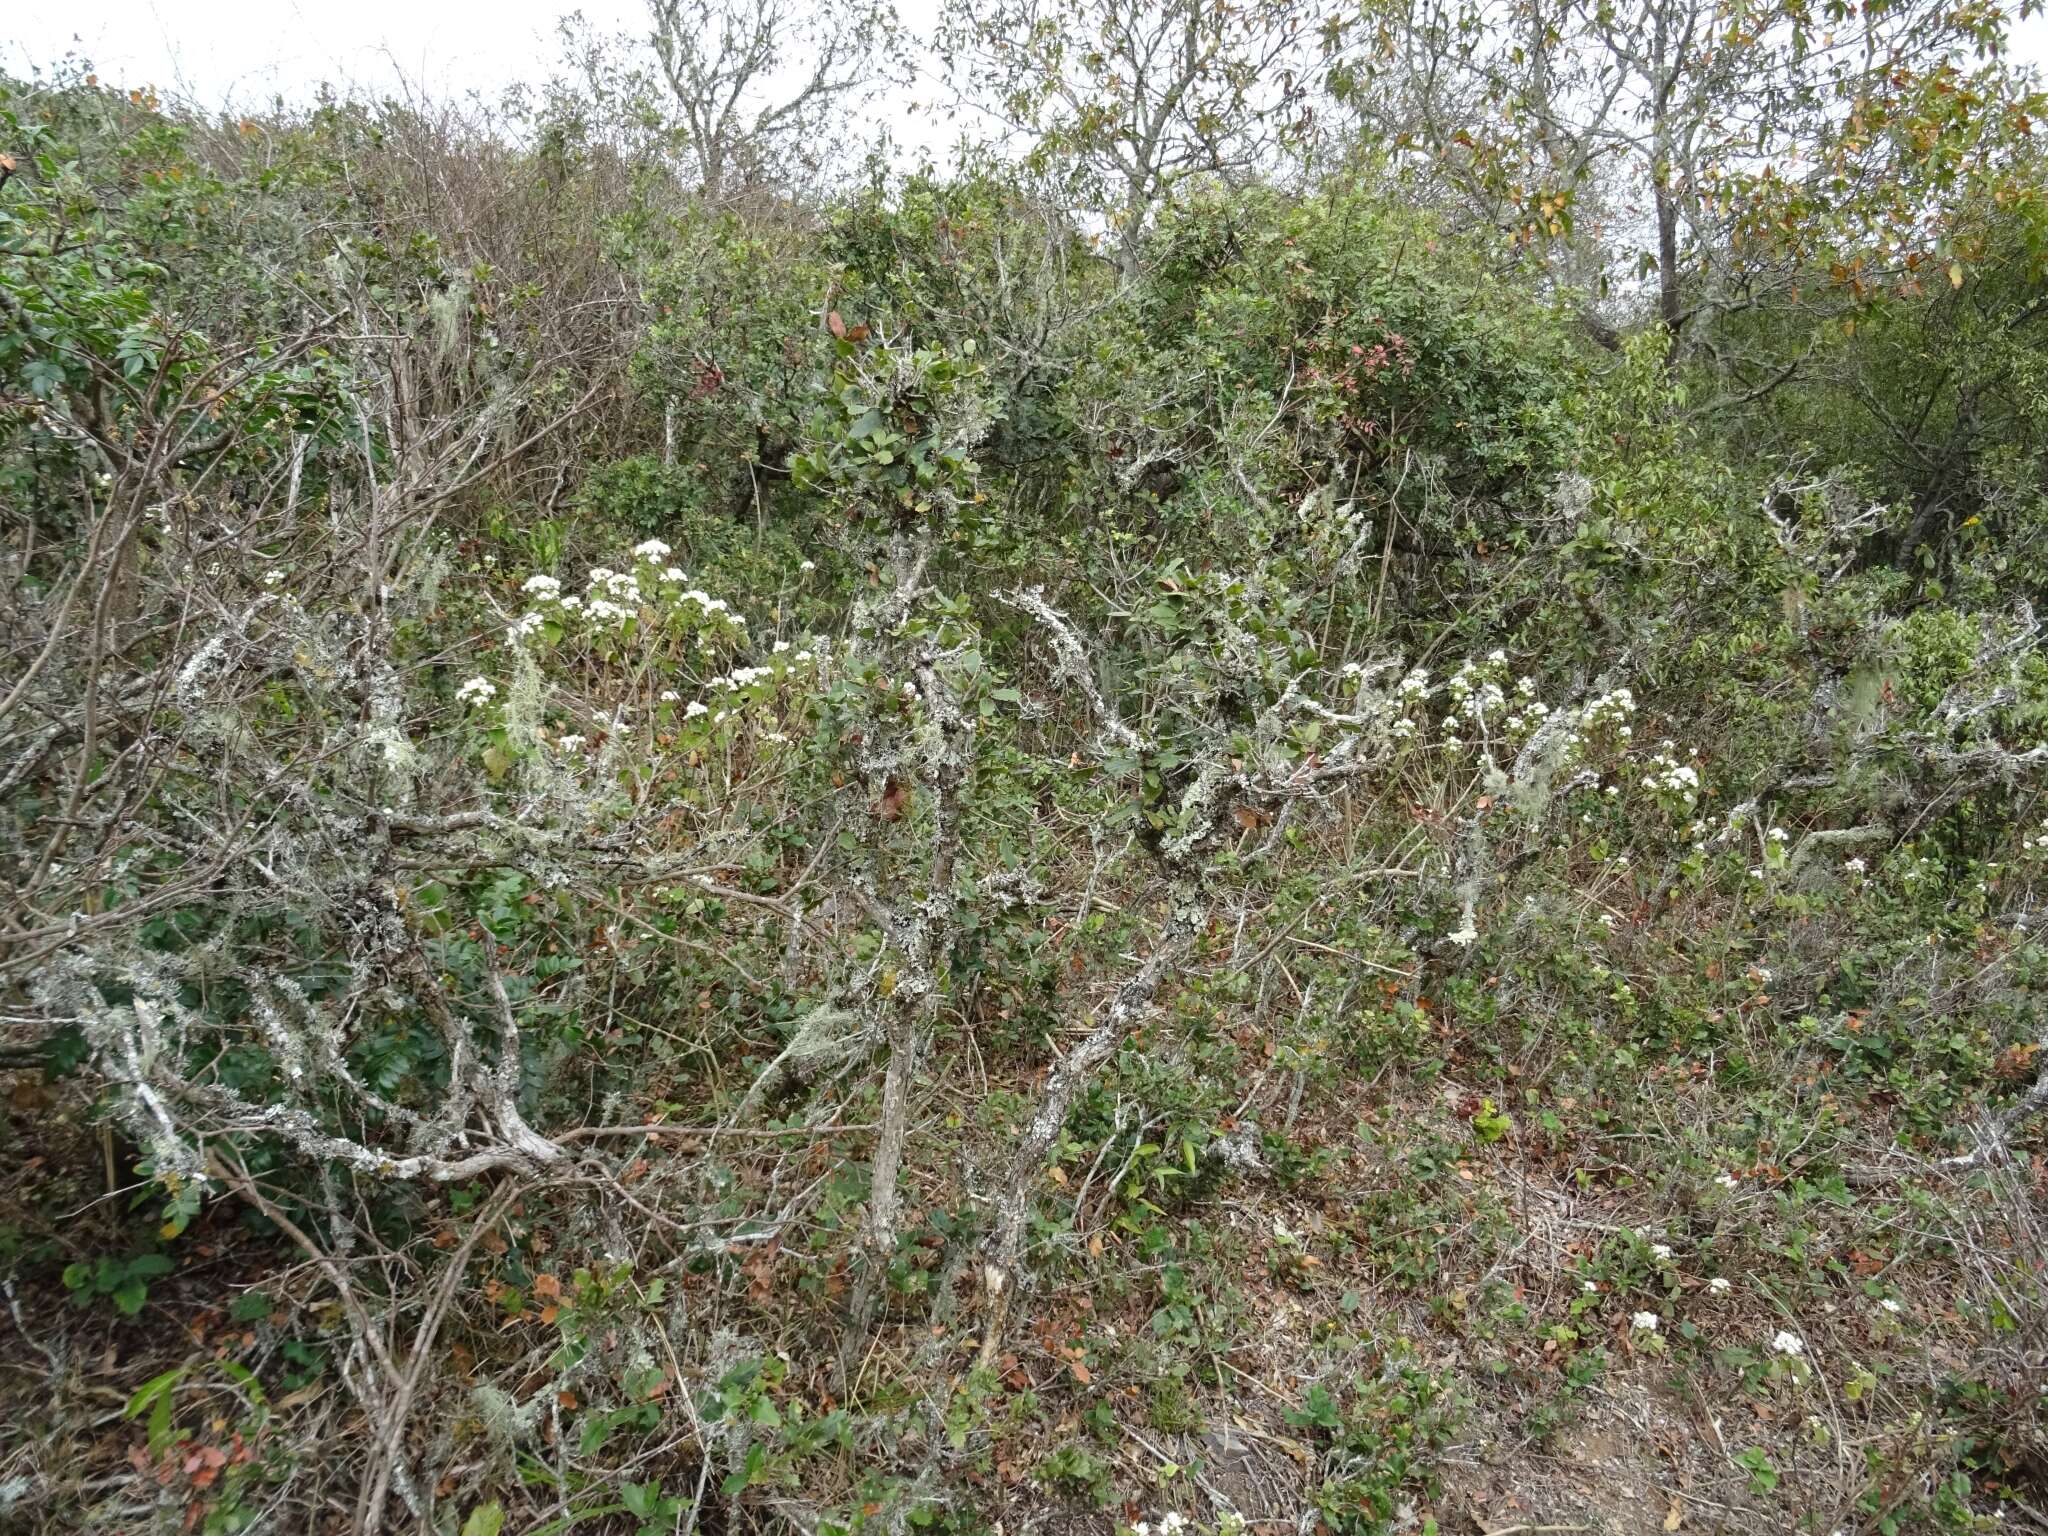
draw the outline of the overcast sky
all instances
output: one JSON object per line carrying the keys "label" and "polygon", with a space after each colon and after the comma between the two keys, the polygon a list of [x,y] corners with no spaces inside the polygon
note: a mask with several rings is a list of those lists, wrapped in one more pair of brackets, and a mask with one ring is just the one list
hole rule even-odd
{"label": "overcast sky", "polygon": [[[558,53],[552,36],[557,17],[576,6],[556,0],[169,0],[98,0],[84,9],[61,5],[17,6],[6,24],[9,64],[48,63],[71,51],[92,60],[104,78],[121,83],[166,85],[206,102],[262,103],[277,91],[296,98],[324,79],[383,89],[402,76],[436,89],[493,89],[542,74]],[[587,0],[581,11],[604,31],[644,26],[644,0]]]}
{"label": "overcast sky", "polygon": [[[62,5],[16,6],[0,30],[0,64],[15,71],[74,53],[90,60],[104,79],[127,86],[149,83],[209,105],[261,106],[275,94],[302,100],[323,80],[382,92],[404,79],[437,95],[475,91],[493,95],[508,85],[545,78],[561,56],[556,27],[564,13],[579,11],[599,34],[646,33],[646,0],[438,0],[93,0],[84,8]],[[913,30],[930,24],[939,0],[898,0],[898,13]]]}
{"label": "overcast sky", "polygon": [[[405,78],[437,94],[474,90],[493,95],[508,84],[545,77],[559,56],[554,33],[564,0],[184,0],[89,0],[88,6],[15,4],[0,33],[0,66],[16,73],[75,53],[91,60],[106,80],[125,85],[151,84],[211,105],[261,106],[275,93],[302,99],[322,80],[382,91]],[[585,0],[579,8],[600,33],[645,29],[646,0]],[[939,122],[919,123],[898,105],[890,120],[899,145],[935,145],[951,136]],[[2048,17],[2023,22],[2014,40],[2017,55],[2048,66]],[[899,12],[914,31],[929,25],[939,0],[899,0]],[[910,96],[931,98],[930,81]]]}

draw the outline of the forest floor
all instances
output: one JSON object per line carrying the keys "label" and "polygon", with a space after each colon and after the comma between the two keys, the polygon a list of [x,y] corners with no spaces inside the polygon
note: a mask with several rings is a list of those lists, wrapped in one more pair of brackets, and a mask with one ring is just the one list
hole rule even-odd
{"label": "forest floor", "polygon": [[[1826,1174],[1805,1169],[1796,1145],[1774,1162],[1712,1169],[1699,1155],[1740,1111],[1707,1073],[1644,1071],[1611,1091],[1655,1100],[1662,1132],[1603,1136],[1585,1103],[1509,1118],[1456,1080],[1456,1052],[1447,1071],[1309,1094],[1285,1140],[1298,1165],[1238,1170],[1168,1202],[1103,1201],[1052,1243],[1053,1255],[990,1385],[970,1378],[975,1336],[965,1320],[934,1355],[910,1311],[880,1334],[852,1394],[867,1404],[945,1384],[967,1408],[946,1475],[995,1530],[1102,1533],[1175,1514],[1204,1529],[1537,1533],[1972,1531],[2046,1530],[2041,1289],[2048,1169],[2038,1157],[1965,1178],[1899,1157],[1881,1115],[1861,1125],[1868,1160],[1845,1177],[1839,1141]],[[133,1231],[132,1188],[108,1193],[103,1135],[64,1090],[18,1073],[4,1098],[9,1325],[0,1348],[0,1498],[38,1478],[68,1485],[78,1508],[180,1509],[205,1529],[218,1477],[283,1445],[357,1433],[317,1279],[221,1201],[200,1217],[133,1317],[58,1283],[59,1260],[81,1264]],[[222,1410],[162,1459],[134,1402],[145,1381],[207,1360],[235,1362],[271,1384],[258,1425]],[[573,1190],[540,1190],[515,1209],[508,1240],[479,1248],[476,1289],[496,1306],[506,1274],[562,1274],[581,1261]],[[508,1382],[508,1339],[547,1335],[546,1312],[521,1308],[489,1330],[457,1334],[418,1431],[423,1455],[448,1431],[459,1446],[477,1381]],[[756,1315],[723,1323],[801,1349],[804,1259],[772,1248],[749,1260]],[[794,1477],[803,1496],[825,1503],[856,1488],[852,1459]],[[650,1200],[688,1144],[653,1142],[642,1153],[634,1185]],[[914,1226],[957,1196],[948,1168],[918,1169]],[[833,1405],[824,1371],[790,1371],[783,1398]],[[968,1318],[974,1279],[956,1266],[951,1276]],[[822,1167],[840,1154],[821,1139],[808,1153]]]}

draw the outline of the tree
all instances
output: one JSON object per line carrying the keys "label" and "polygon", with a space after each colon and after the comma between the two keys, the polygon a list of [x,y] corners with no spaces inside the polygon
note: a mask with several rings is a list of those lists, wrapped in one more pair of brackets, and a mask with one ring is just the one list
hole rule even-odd
{"label": "tree", "polygon": [[1916,585],[1954,581],[1972,559],[1989,559],[2021,581],[2042,569],[2039,509],[2048,469],[2048,186],[2037,155],[2032,173],[2034,194],[1993,207],[1959,210],[1957,246],[1967,254],[1968,272],[1959,284],[1943,269],[1895,285],[1846,323],[1815,331],[1794,317],[1768,310],[1723,323],[1715,348],[1760,363],[1776,356],[1800,357],[1807,388],[1779,392],[1766,409],[1732,415],[1724,428],[1745,453],[1783,459],[1804,452],[1819,462],[1854,469],[1877,497],[1899,508],[1862,558],[1910,572]]}
{"label": "tree", "polygon": [[1835,267],[1844,247],[1947,261],[1941,231],[1927,210],[1958,179],[1996,170],[2003,145],[2026,125],[2010,108],[2024,91],[1996,59],[2005,24],[1997,12],[1911,0],[1854,15],[1844,6],[1811,7],[1802,0],[1653,0],[1623,12],[1604,0],[1419,0],[1381,28],[1376,47],[1340,76],[1340,91],[1362,103],[1389,93],[1410,107],[1401,129],[1458,179],[1504,199],[1521,238],[1544,242],[1572,232],[1572,209],[1586,188],[1606,182],[1620,194],[1621,218],[1611,237],[1655,285],[1656,312],[1675,354],[1700,312],[1753,304],[1759,283],[1786,289],[1819,257]]}
{"label": "tree", "polygon": [[893,9],[878,0],[836,0],[799,8],[780,0],[757,6],[736,0],[651,0],[652,45],[682,120],[702,195],[715,200],[738,187],[786,177],[790,162],[814,158],[826,122],[895,78],[896,21]]}
{"label": "tree", "polygon": [[941,29],[940,53],[958,88],[1005,127],[1032,140],[1039,160],[1072,166],[1083,205],[1109,222],[1123,273],[1134,275],[1141,236],[1150,218],[1182,177],[1207,173],[1234,181],[1271,164],[1275,149],[1308,124],[1307,86],[1319,49],[1313,11],[1304,0],[1258,0],[1241,7],[1202,4],[1197,0],[954,0]]}

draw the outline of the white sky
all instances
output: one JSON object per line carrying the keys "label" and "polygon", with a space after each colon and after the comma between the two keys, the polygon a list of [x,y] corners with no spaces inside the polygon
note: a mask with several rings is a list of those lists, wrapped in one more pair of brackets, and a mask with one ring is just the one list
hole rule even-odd
{"label": "white sky", "polygon": [[[509,84],[546,77],[558,58],[554,23],[575,0],[182,0],[89,0],[86,14],[62,4],[15,4],[0,37],[0,66],[17,73],[77,53],[91,60],[105,80],[125,86],[150,84],[207,105],[261,106],[275,93],[302,100],[323,80],[379,92],[406,78],[437,95],[475,90],[491,96]],[[940,122],[920,121],[904,110],[912,97],[929,102],[936,93],[927,79],[892,106],[890,124],[900,145],[936,147],[952,135]],[[601,34],[645,29],[645,0],[583,0],[580,10]],[[2014,53],[2048,69],[2048,17],[2036,16],[2016,28]],[[929,27],[939,0],[899,0],[899,12],[913,33]]]}
{"label": "white sky", "polygon": [[[70,51],[84,55],[111,83],[169,87],[202,102],[256,106],[278,92],[298,98],[323,79],[381,89],[403,76],[435,90],[485,90],[544,75],[558,54],[553,35],[555,21],[575,0],[234,0],[97,0],[88,19],[61,5],[14,7],[4,58],[15,69],[28,62],[48,64]],[[603,32],[644,26],[642,0],[588,0],[579,8]]]}
{"label": "white sky", "polygon": [[[276,95],[304,101],[322,81],[378,94],[406,81],[437,97],[475,92],[490,98],[512,84],[540,81],[555,71],[563,56],[556,28],[562,15],[578,11],[598,34],[644,36],[648,28],[646,0],[318,0],[89,0],[85,17],[66,5],[17,6],[0,29],[0,68],[19,73],[75,54],[91,62],[103,80],[128,88],[146,84],[204,105],[257,110]],[[936,98],[935,81],[925,79],[888,105],[888,122],[899,146],[936,149],[953,134],[924,108]],[[940,0],[898,0],[898,13],[914,36],[930,28]]]}

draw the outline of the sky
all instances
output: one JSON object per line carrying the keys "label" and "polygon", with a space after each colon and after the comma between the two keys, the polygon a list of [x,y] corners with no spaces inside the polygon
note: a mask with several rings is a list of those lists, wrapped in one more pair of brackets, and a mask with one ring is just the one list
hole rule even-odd
{"label": "sky", "polygon": [[[557,17],[575,5],[556,0],[160,0],[93,0],[84,13],[62,5],[15,7],[4,28],[6,64],[48,63],[73,51],[92,61],[104,79],[125,85],[152,84],[209,104],[260,106],[276,93],[300,99],[323,79],[383,89],[404,77],[435,91],[496,90],[510,83],[544,74],[557,55],[552,34]],[[644,0],[585,0],[580,9],[603,31],[641,28]]]}
{"label": "sky", "polygon": [[[32,63],[46,66],[72,52],[90,61],[104,80],[126,86],[148,84],[207,106],[259,108],[276,94],[302,101],[323,81],[380,92],[407,81],[438,97],[475,91],[490,96],[515,83],[545,78],[560,59],[556,24],[568,11],[580,12],[597,33],[644,35],[648,29],[646,0],[326,0],[92,0],[83,10],[62,5],[18,6],[0,28],[0,68],[18,71]],[[939,0],[898,0],[898,13],[912,30],[931,24]]]}
{"label": "sky", "polygon": [[[599,33],[645,30],[644,0],[482,0],[90,0],[87,6],[17,5],[0,29],[0,68],[19,73],[75,53],[93,62],[103,79],[126,86],[147,84],[207,106],[259,108],[275,94],[304,100],[322,80],[379,93],[407,80],[437,96],[475,91],[492,96],[510,84],[546,77],[558,57],[554,25],[565,9],[578,8]],[[950,136],[940,123],[899,111],[890,114],[898,143],[906,146],[933,145]],[[2014,53],[2048,69],[2048,16],[2036,16],[2016,29]],[[899,13],[912,32],[929,27],[939,0],[899,0]],[[904,102],[935,95],[928,79],[911,88]]]}
{"label": "sky", "polygon": [[[102,80],[128,88],[147,85],[205,107],[257,111],[277,96],[304,102],[324,83],[376,95],[407,85],[439,100],[474,92],[489,100],[514,84],[537,82],[555,72],[563,56],[557,29],[564,14],[579,13],[597,35],[646,36],[647,0],[297,0],[88,0],[87,7],[18,6],[0,27],[0,70],[24,75],[30,66],[50,67],[70,54],[90,62]],[[856,128],[864,143],[886,124],[898,163],[928,158],[943,165],[959,131],[950,116],[931,107],[943,93],[929,69],[908,90],[868,104]],[[941,0],[895,0],[898,16],[913,35],[926,35],[934,23]]]}

